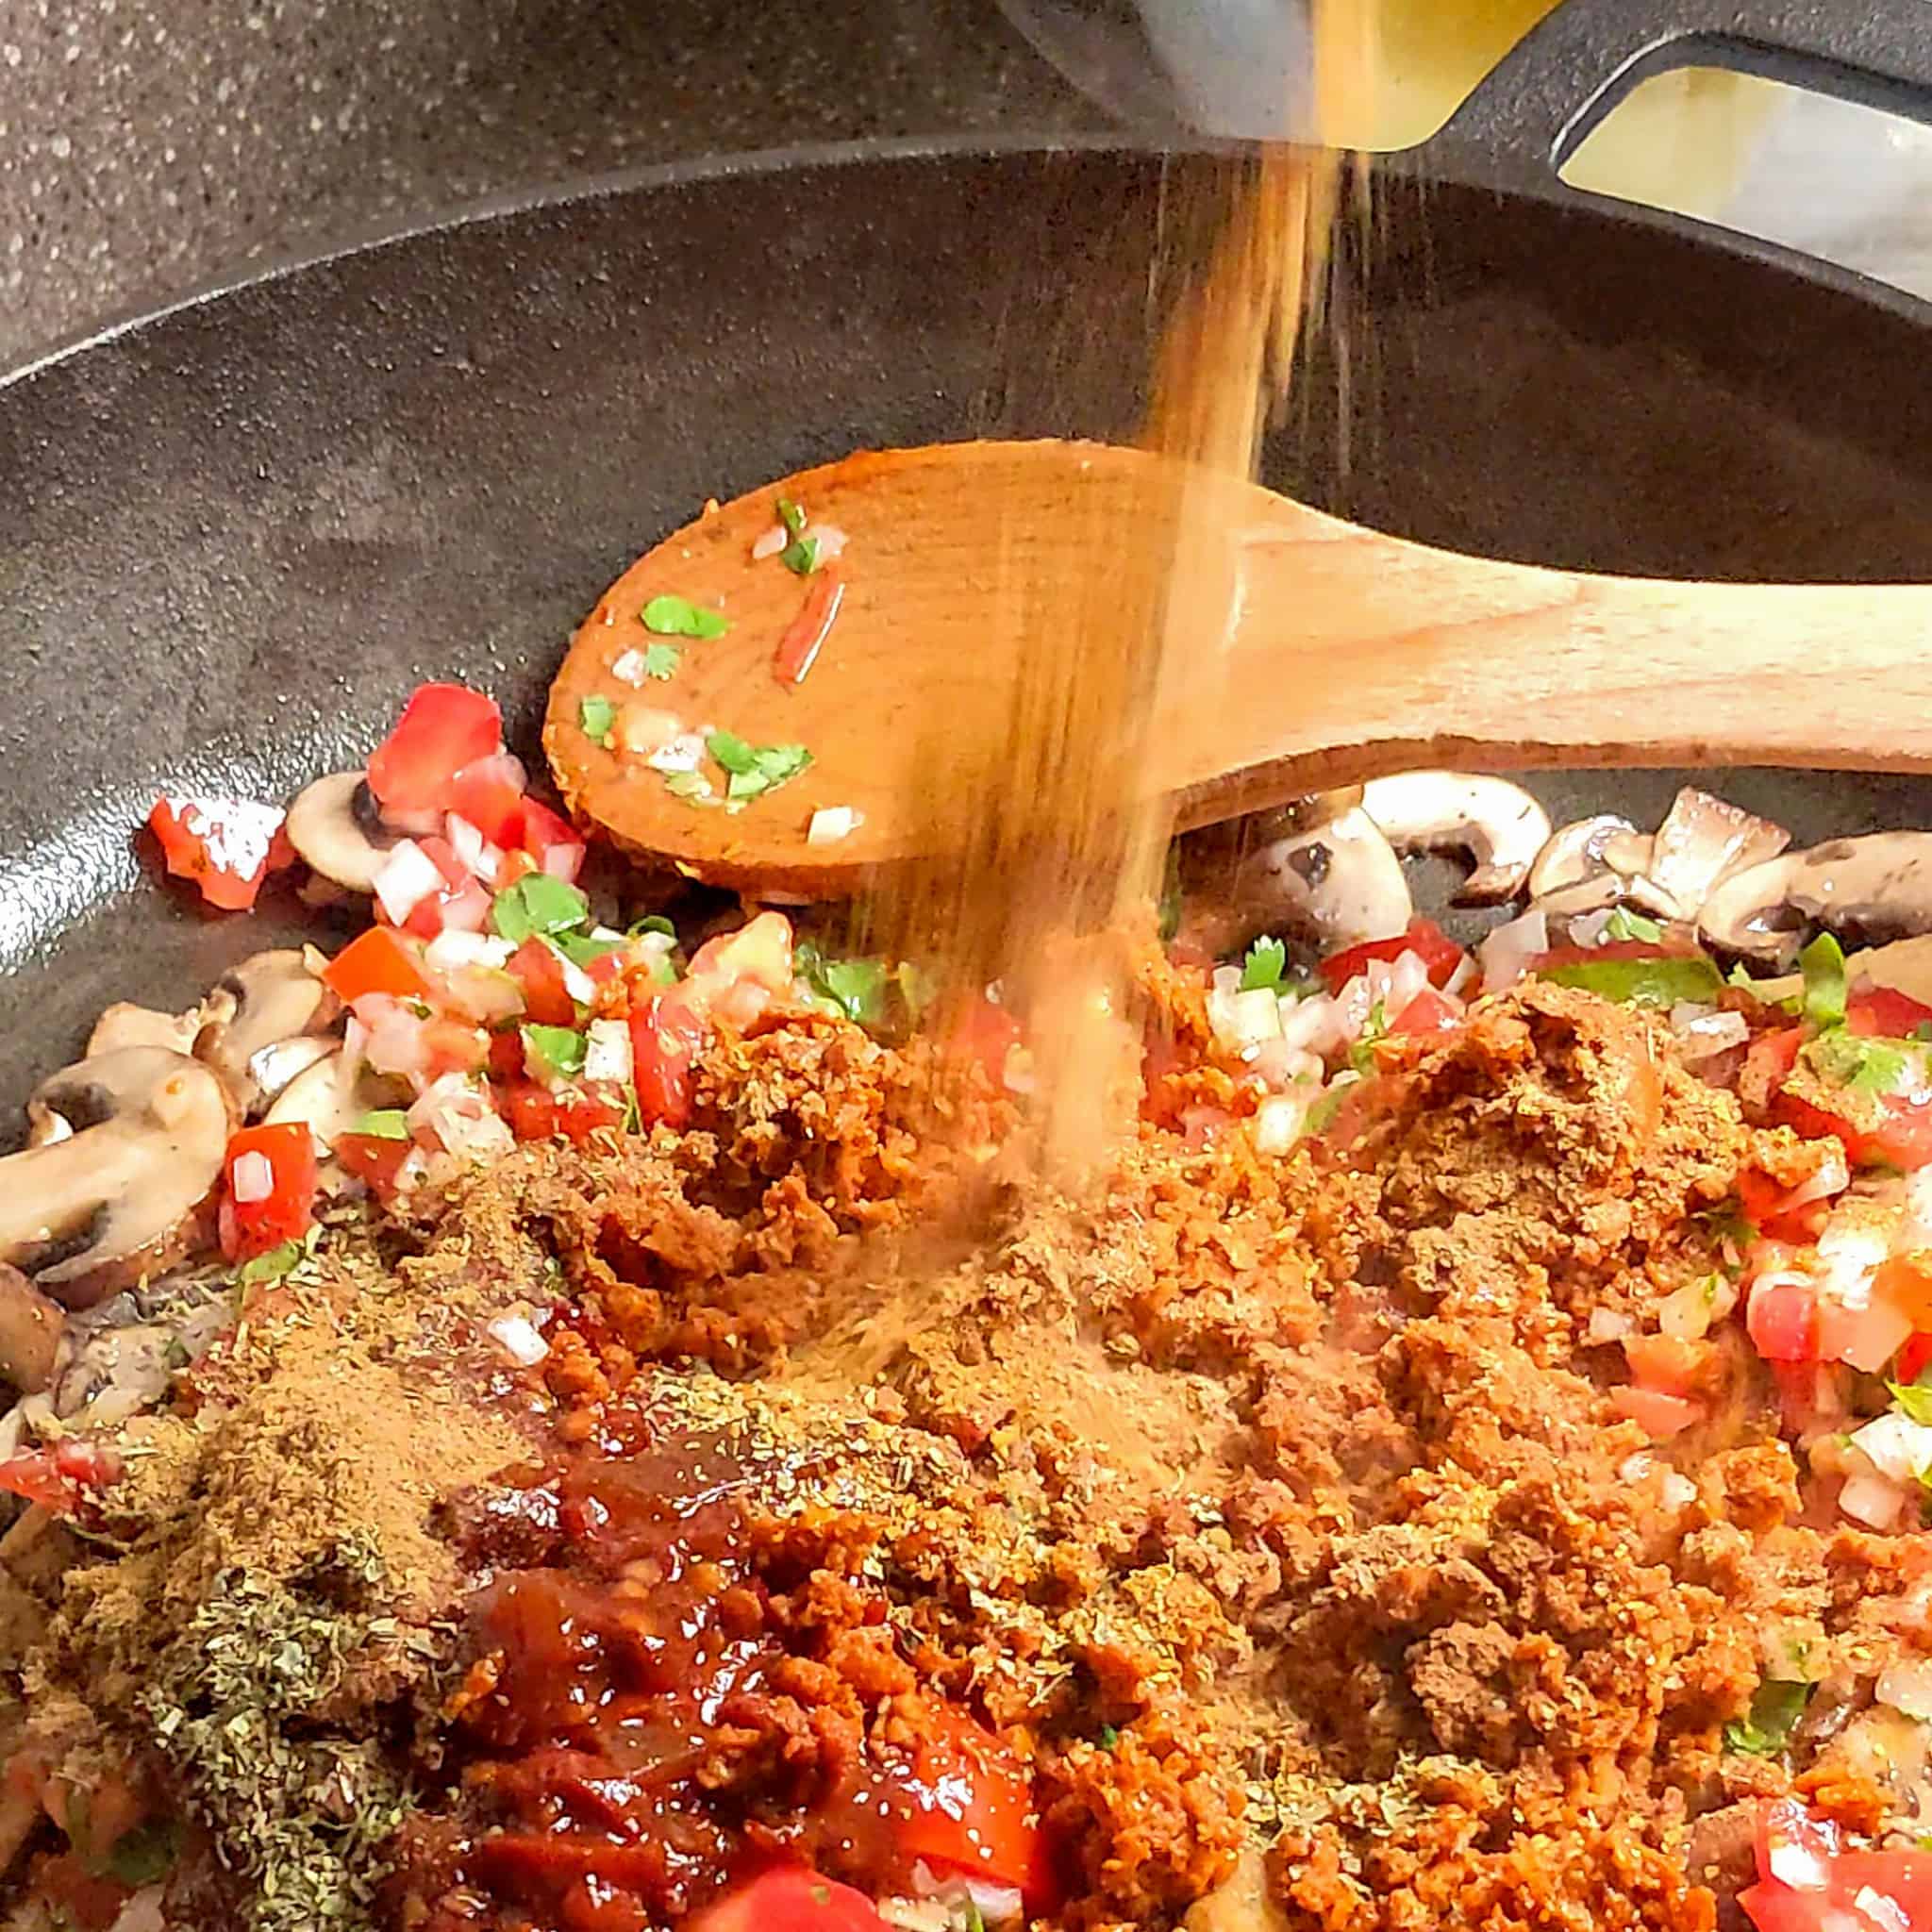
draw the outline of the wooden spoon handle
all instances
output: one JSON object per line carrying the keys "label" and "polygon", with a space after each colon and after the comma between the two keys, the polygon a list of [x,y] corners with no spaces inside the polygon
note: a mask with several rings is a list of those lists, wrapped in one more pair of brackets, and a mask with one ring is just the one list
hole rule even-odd
{"label": "wooden spoon handle", "polygon": [[1770,586],[1644,580],[1590,575],[1473,558],[1371,532],[1277,499],[1236,536],[1240,611],[1228,647],[1164,699],[1160,779],[1179,796],[1182,824],[1197,824],[1301,791],[1413,765],[1452,764],[1474,770],[1571,765],[1760,764],[1932,771],[1932,589],[1919,586]]}

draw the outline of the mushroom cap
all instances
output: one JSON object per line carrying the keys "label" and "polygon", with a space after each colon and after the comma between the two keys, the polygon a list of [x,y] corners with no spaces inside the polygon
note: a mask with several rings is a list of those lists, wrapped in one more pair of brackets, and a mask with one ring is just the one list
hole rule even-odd
{"label": "mushroom cap", "polygon": [[332,1024],[339,1007],[334,995],[313,973],[303,952],[292,948],[257,953],[222,978],[210,998],[225,1002],[221,1015],[201,1029],[193,1044],[193,1055],[219,1073],[243,1113],[256,1112],[300,1067],[280,1065],[290,1057],[276,1052],[281,1045],[320,1032]]}
{"label": "mushroom cap", "polygon": [[1553,831],[1536,856],[1527,875],[1528,892],[1534,901],[1603,872],[1616,870],[1605,855],[1605,844],[1619,834],[1636,837],[1633,823],[1620,815],[1606,813],[1566,823]]}
{"label": "mushroom cap", "polygon": [[199,1241],[202,1208],[217,1182],[233,1119],[229,1095],[218,1074],[191,1057],[157,1047],[136,1046],[92,1058],[50,1076],[32,1095],[30,1111],[64,1121],[72,1130],[64,1137],[0,1159],[0,1260],[19,1268],[43,1291],[69,1307],[86,1307],[141,1275],[172,1266]]}
{"label": "mushroom cap", "polygon": [[1787,847],[1790,836],[1785,828],[1693,787],[1681,788],[1653,839],[1647,861],[1640,868],[1664,895],[1678,906],[1684,918],[1695,918],[1715,887],[1728,874],[1773,858]]}
{"label": "mushroom cap", "polygon": [[296,1074],[264,1116],[271,1125],[300,1122],[308,1125],[322,1149],[330,1151],[341,1135],[351,1132],[369,1111],[396,1103],[392,1085],[359,1066],[352,1071],[344,1053],[337,1047]]}
{"label": "mushroom cap", "polygon": [[1402,933],[1413,915],[1412,900],[1399,857],[1365,808],[1357,806],[1319,825],[1270,844],[1255,854],[1242,868],[1254,902],[1269,901],[1274,910],[1309,933],[1329,950]]}
{"label": "mushroom cap", "polygon": [[1462,903],[1496,903],[1515,897],[1552,834],[1549,817],[1540,803],[1521,787],[1500,777],[1444,770],[1419,770],[1370,781],[1363,788],[1362,807],[1397,852],[1456,850],[1470,853],[1474,866],[1456,896]]}
{"label": "mushroom cap", "polygon": [[1836,840],[1740,870],[1718,883],[1702,908],[1700,924],[1706,941],[1718,950],[1765,963],[1790,966],[1811,931],[1822,926],[1853,942],[1879,942],[1932,931],[1932,831],[1896,831]]}
{"label": "mushroom cap", "polygon": [[384,826],[363,771],[329,774],[303,788],[289,808],[284,830],[296,852],[314,872],[349,891],[372,895],[377,872],[402,834]]}

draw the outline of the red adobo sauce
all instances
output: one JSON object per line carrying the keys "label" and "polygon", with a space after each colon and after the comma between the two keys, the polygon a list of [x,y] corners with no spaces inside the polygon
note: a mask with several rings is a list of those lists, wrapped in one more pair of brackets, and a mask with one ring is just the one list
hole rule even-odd
{"label": "red adobo sauce", "polygon": [[[877,1896],[911,1892],[919,1877],[964,1874],[1042,1899],[1049,1891],[1024,1766],[967,1712],[924,1690],[843,1676],[823,1659],[827,1637],[816,1607],[827,1582],[754,1534],[751,1498],[758,1475],[714,1437],[653,1440],[634,1418],[635,1448],[524,1473],[464,1507],[460,1546],[486,1580],[474,1598],[467,1645],[471,1667],[450,1703],[455,1742],[450,1808],[409,1828],[400,1882],[428,1911],[423,1932],[491,1924],[529,1932],[645,1932],[692,1911],[770,1867],[802,1864]],[[833,1579],[848,1630],[857,1588],[861,1627],[885,1624],[888,1598],[877,1585]]]}

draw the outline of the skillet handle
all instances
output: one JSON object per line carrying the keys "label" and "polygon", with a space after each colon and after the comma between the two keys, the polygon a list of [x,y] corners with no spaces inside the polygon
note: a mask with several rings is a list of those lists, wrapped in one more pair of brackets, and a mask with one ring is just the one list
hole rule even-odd
{"label": "skillet handle", "polygon": [[1647,75],[1687,65],[1721,66],[1924,121],[1932,121],[1932,6],[1925,0],[1565,0],[1505,58],[1436,136],[1408,154],[1410,159],[1430,172],[1545,196],[1568,193],[1556,175],[1599,122]]}

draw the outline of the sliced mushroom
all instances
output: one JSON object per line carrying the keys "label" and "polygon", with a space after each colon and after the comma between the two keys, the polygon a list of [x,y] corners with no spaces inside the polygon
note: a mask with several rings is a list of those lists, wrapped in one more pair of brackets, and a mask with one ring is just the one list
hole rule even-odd
{"label": "sliced mushroom", "polygon": [[302,1121],[324,1150],[330,1149],[341,1136],[351,1131],[369,1111],[394,1104],[394,1095],[386,1082],[361,1068],[351,1073],[346,1058],[339,1048],[321,1058],[291,1081],[267,1112],[266,1119],[272,1125]]}
{"label": "sliced mushroom", "polygon": [[1455,850],[1471,854],[1474,866],[1456,896],[1461,903],[1495,903],[1510,899],[1519,891],[1552,832],[1548,816],[1539,802],[1520,787],[1503,778],[1438,770],[1422,770],[1374,780],[1363,788],[1362,807],[1397,852]]}
{"label": "sliced mushroom", "polygon": [[1632,822],[1615,814],[1600,814],[1563,824],[1550,835],[1533,861],[1527,879],[1530,897],[1540,901],[1560,889],[1614,869],[1605,853],[1606,843],[1619,835],[1637,837]]}
{"label": "sliced mushroom", "polygon": [[132,1046],[152,1046],[184,1054],[189,1053],[207,1016],[199,1007],[182,1014],[172,1014],[127,1002],[117,1002],[103,1009],[87,1042],[87,1057],[92,1057]]}
{"label": "sliced mushroom", "polygon": [[1932,931],[1932,831],[1898,831],[1837,840],[1749,867],[1722,881],[1705,903],[1699,922],[1706,940],[1718,950],[1789,968],[1811,930],[1824,926],[1851,943],[1874,943]]}
{"label": "sliced mushroom", "polygon": [[0,1375],[23,1392],[34,1392],[48,1387],[54,1377],[63,1324],[62,1311],[15,1267],[0,1263]]}
{"label": "sliced mushroom", "polygon": [[33,1094],[29,1111],[60,1116],[72,1131],[63,1138],[0,1159],[0,1259],[28,1274],[37,1287],[69,1307],[86,1307],[138,1276],[172,1266],[198,1243],[200,1210],[216,1183],[232,1123],[231,1103],[222,1079],[199,1060],[157,1047],[132,1047],[87,1059],[53,1076]]}
{"label": "sliced mushroom", "polygon": [[402,834],[384,824],[376,802],[361,771],[328,775],[307,786],[291,804],[284,828],[296,852],[315,873],[350,891],[366,895],[373,893],[375,875]]}
{"label": "sliced mushroom", "polygon": [[1726,875],[1776,858],[1790,842],[1787,829],[1693,787],[1681,788],[1651,842],[1651,855],[1641,869],[1668,898],[1682,908],[1684,918],[1695,918],[1713,890]]}
{"label": "sliced mushroom", "polygon": [[1257,852],[1243,866],[1246,900],[1263,902],[1314,936],[1328,951],[1403,932],[1412,915],[1412,903],[1399,858],[1373,818],[1361,807],[1354,807],[1310,830],[1299,831]]}
{"label": "sliced mushroom", "polygon": [[302,951],[284,949],[255,954],[219,982],[215,993],[231,1001],[225,1016],[204,1026],[194,1043],[193,1054],[222,1075],[244,1113],[255,1113],[316,1056],[289,1055],[284,1044],[320,1033],[333,1022],[339,1007],[334,995],[311,970]]}

